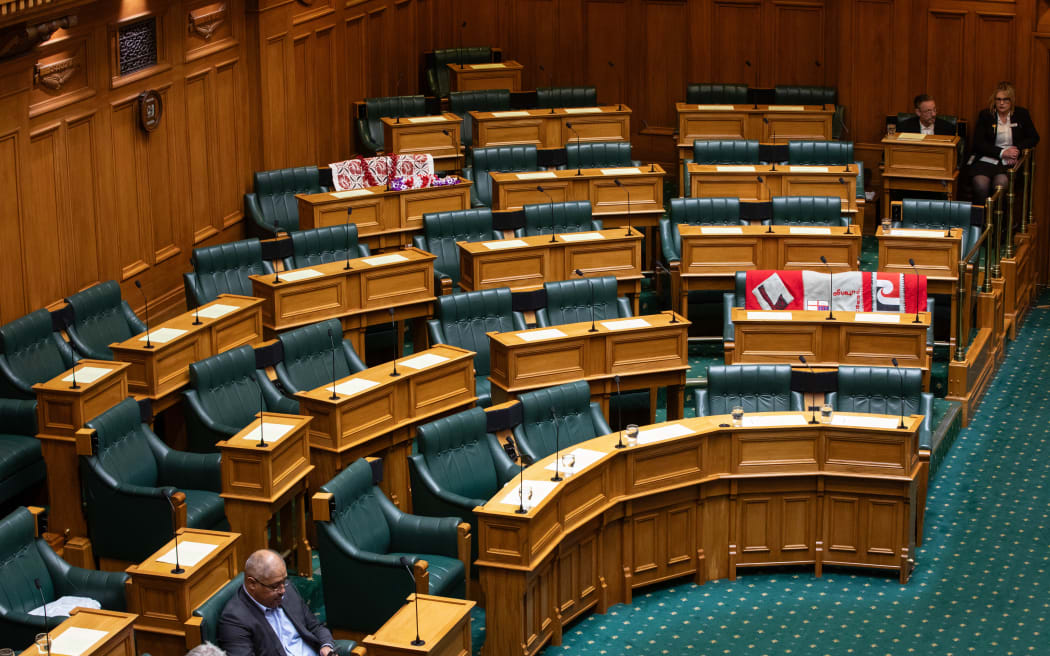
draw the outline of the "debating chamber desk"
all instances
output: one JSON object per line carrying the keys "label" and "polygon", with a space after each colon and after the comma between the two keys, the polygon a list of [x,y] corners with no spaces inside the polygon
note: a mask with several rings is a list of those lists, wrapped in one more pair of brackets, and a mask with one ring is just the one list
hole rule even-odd
{"label": "debating chamber desk", "polygon": [[925,135],[914,133],[895,133],[882,138],[883,150],[882,194],[886,200],[882,203],[884,219],[891,217],[889,200],[894,190],[909,190],[947,194],[949,201],[956,196],[959,173],[957,162],[960,137],[950,135]]}
{"label": "debating chamber desk", "polygon": [[[656,164],[634,167],[614,167],[598,169],[566,170],[507,173],[489,172],[492,179],[492,210],[509,210],[522,209],[524,205],[541,205],[554,202],[587,201],[591,203],[593,219],[616,218],[624,222],[628,216],[634,225],[656,225],[663,212],[663,186],[664,170]],[[538,186],[543,186],[544,192],[539,191]]]}
{"label": "debating chamber desk", "polygon": [[917,444],[922,416],[901,417],[835,412],[830,424],[809,424],[809,413],[745,414],[742,427],[730,427],[730,416],[688,418],[642,428],[636,445],[617,450],[618,433],[597,437],[564,450],[575,454],[575,464],[561,482],[552,482],[555,455],[548,456],[523,471],[524,487],[533,497],[521,514],[519,477],[505,486],[483,506],[477,507],[479,554],[476,564],[486,597],[500,601],[487,607],[484,656],[532,655],[548,643],[559,645],[565,625],[592,608],[603,614],[615,603],[630,603],[636,587],[689,575],[697,585],[719,577],[735,580],[739,567],[812,565],[819,577],[824,565],[855,566],[893,572],[905,584],[915,565],[915,549],[921,541],[930,453]]}
{"label": "debating chamber desk", "polygon": [[678,116],[678,149],[680,161],[692,158],[694,140],[738,139],[758,141],[765,143],[785,143],[791,140],[832,140],[832,121],[835,111],[834,105],[740,105],[675,103]]}
{"label": "debating chamber desk", "polygon": [[697,198],[737,197],[742,201],[767,201],[776,196],[828,196],[841,198],[843,212],[855,213],[858,209],[857,188],[857,167],[853,165],[785,165],[715,165],[690,163],[688,167],[690,178],[690,196]]}
{"label": "debating chamber desk", "polygon": [[[630,126],[631,108],[621,105],[611,106],[487,111],[469,111],[473,121],[472,143],[474,148],[483,147],[532,144],[541,149],[564,148],[567,143],[630,141]],[[566,124],[572,124],[571,130]]]}

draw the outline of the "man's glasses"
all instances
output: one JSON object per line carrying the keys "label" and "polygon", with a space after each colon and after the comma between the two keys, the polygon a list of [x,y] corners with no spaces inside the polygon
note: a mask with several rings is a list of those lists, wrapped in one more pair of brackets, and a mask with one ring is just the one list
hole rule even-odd
{"label": "man's glasses", "polygon": [[261,581],[253,577],[249,577],[254,581],[260,585],[270,590],[275,592],[285,588],[288,582],[288,578],[285,578],[277,582],[272,584],[268,584]]}

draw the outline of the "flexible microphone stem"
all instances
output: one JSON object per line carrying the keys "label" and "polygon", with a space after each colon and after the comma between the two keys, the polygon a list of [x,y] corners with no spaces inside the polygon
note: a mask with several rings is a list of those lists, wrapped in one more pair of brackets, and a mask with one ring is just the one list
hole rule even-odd
{"label": "flexible microphone stem", "polygon": [[[847,223],[846,230],[845,234],[851,235],[852,218],[847,212]],[[840,177],[838,180],[840,184],[845,185],[845,179]],[[847,171],[848,173],[848,168]]]}
{"label": "flexible microphone stem", "polygon": [[762,119],[763,123],[770,126],[771,134],[771,138],[773,146],[773,156],[771,157],[772,171],[776,172],[776,144],[775,127],[770,124],[768,118],[764,117]]}
{"label": "flexible microphone stem", "polygon": [[832,307],[834,293],[833,280],[833,271],[825,256],[821,255],[820,259],[823,264],[828,267],[829,275],[829,314],[826,320],[835,320],[833,313],[833,305]]}
{"label": "flexible microphone stem", "polygon": [[397,377],[401,375],[397,370],[396,365],[396,361],[399,355],[398,350],[399,340],[400,336],[398,332],[397,323],[395,319],[395,313],[394,308],[390,308],[389,312],[392,324],[394,328],[394,347],[395,353],[393,361],[393,370],[390,375],[390,377]]}
{"label": "flexible microphone stem", "polygon": [[[766,197],[769,198],[769,193],[768,184],[764,180],[763,176],[757,176],[757,181],[763,184],[763,186],[766,191]],[[774,234],[772,217],[771,215],[767,229],[766,234]]]}
{"label": "flexible microphone stem", "polygon": [[[618,69],[617,70],[612,60],[608,60],[608,66],[614,70],[617,76],[618,80],[618,92],[621,99],[624,91],[623,86],[623,81]],[[618,102],[617,111],[623,111],[622,101]]]}
{"label": "flexible microphone stem", "polygon": [[620,377],[618,373],[614,377],[614,381],[616,385],[617,393],[617,422],[619,437],[618,442],[615,446],[616,449],[622,449],[627,447],[623,442],[622,406],[620,395]]}
{"label": "flexible microphone stem", "polygon": [[199,311],[200,307],[199,304],[194,307],[194,320],[191,325],[201,325],[202,323],[199,316]]}
{"label": "flexible microphone stem", "polygon": [[264,438],[264,420],[265,404],[262,385],[260,388],[260,407],[259,416],[260,422],[259,426],[260,438],[260,442],[256,446],[260,448],[265,448],[267,445]]}
{"label": "flexible microphone stem", "polygon": [[897,370],[899,381],[899,392],[900,414],[900,421],[898,429],[904,429],[906,428],[904,420],[904,386],[903,375],[896,358],[892,358],[892,363]]}
{"label": "flexible microphone stem", "polygon": [[329,398],[332,400],[338,400],[339,397],[336,391],[336,347],[333,332],[331,328],[328,328],[328,333],[332,350],[332,394]]}
{"label": "flexible microphone stem", "polygon": [[[799,361],[807,367],[811,375],[814,375],[813,369],[806,359],[802,354],[798,356]],[[819,424],[815,414],[815,406],[810,406],[811,414],[811,420],[807,423],[812,424]]]}
{"label": "flexible microphone stem", "polygon": [[144,309],[146,328],[146,334],[147,336],[145,348],[150,349],[154,348],[151,342],[151,335],[148,300],[144,291],[140,280],[136,280],[134,284],[139,290],[143,298],[144,304]]}
{"label": "flexible microphone stem", "polygon": [[[419,595],[417,591],[415,594],[415,610],[416,638],[410,643],[414,646],[421,646],[425,644],[425,641],[421,639],[419,628]],[[406,556],[401,556],[400,563],[405,567],[409,574],[413,584],[413,589],[415,589],[415,577],[412,562],[410,558]]]}
{"label": "flexible microphone stem", "polygon": [[72,381],[69,389],[79,389],[82,387],[77,384],[75,375],[76,373],[77,362],[73,362],[71,371]]}
{"label": "flexible microphone stem", "polygon": [[347,207],[347,216],[345,226],[345,237],[346,259],[344,270],[351,270],[352,268],[350,264],[351,255],[350,248],[350,217],[352,213],[352,207]]}
{"label": "flexible microphone stem", "polygon": [[[566,128],[572,131],[576,137],[577,153],[579,153],[580,139],[580,135],[574,128],[572,123],[568,122],[565,124]],[[582,176],[581,160],[578,158],[578,165],[577,176]]]}
{"label": "flexible microphone stem", "polygon": [[[591,301],[590,305],[592,324],[588,332],[598,332],[595,323],[595,296],[593,280],[588,278],[587,280],[590,289]],[[578,268],[573,271],[578,277],[584,278],[584,275],[581,269]]]}
{"label": "flexible microphone stem", "polygon": [[515,514],[524,514],[528,512],[524,505],[524,493],[523,474],[525,467],[530,465],[534,462],[530,455],[523,454],[518,454],[519,466],[519,508],[515,510]]}
{"label": "flexible microphone stem", "polygon": [[[916,309],[915,320],[911,323],[922,323],[919,316],[918,287],[918,275],[916,266],[913,258],[909,258],[909,263],[913,270],[914,275],[916,276],[916,299],[915,303]],[[906,296],[903,289],[901,291],[902,300],[906,303]]]}
{"label": "flexible microphone stem", "polygon": [[[541,63],[538,67],[540,71],[546,75],[548,82],[548,86],[553,89],[553,77],[552,73],[546,70]],[[552,106],[550,109],[550,114],[555,114],[555,108]]]}
{"label": "flexible microphone stem", "polygon": [[551,217],[550,221],[551,225],[551,238],[550,243],[556,243],[556,232],[554,210],[554,203],[551,195],[544,189],[542,185],[537,185],[536,189],[547,196]]}
{"label": "flexible microphone stem", "polygon": [[51,652],[51,639],[49,634],[47,610],[46,607],[47,603],[44,595],[42,586],[39,578],[34,578],[34,584],[40,595],[43,605],[44,625],[46,637],[46,642],[47,656],[50,656]]}
{"label": "flexible microphone stem", "polygon": [[[273,261],[273,266],[275,273],[275,277],[273,281],[274,284],[280,283],[281,281],[279,277],[278,264],[279,259],[276,255],[276,248],[275,251],[275,257]],[[280,229],[279,225],[275,223],[273,226],[275,239],[279,237]]]}
{"label": "flexible microphone stem", "polygon": [[166,494],[165,497],[167,500],[171,509],[172,517],[174,544],[175,566],[171,571],[172,574],[181,574],[185,572],[185,569],[181,567],[179,563],[178,540],[178,535],[176,517],[176,509],[174,503],[170,494]]}
{"label": "flexible microphone stem", "polygon": [[555,461],[555,475],[550,480],[554,482],[559,482],[564,479],[560,475],[559,467],[560,459],[560,443],[558,419],[555,409],[551,408],[550,412],[555,431],[556,444]]}
{"label": "flexible microphone stem", "polygon": [[[671,277],[671,273],[658,259],[654,263],[656,269],[662,272]],[[679,323],[677,316],[673,309],[668,311],[671,316],[671,321],[668,323],[674,324]]]}

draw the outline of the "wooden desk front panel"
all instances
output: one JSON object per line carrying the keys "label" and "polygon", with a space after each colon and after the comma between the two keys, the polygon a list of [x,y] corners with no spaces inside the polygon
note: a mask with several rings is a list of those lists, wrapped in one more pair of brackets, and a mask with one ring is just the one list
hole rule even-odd
{"label": "wooden desk front panel", "polygon": [[705,235],[691,226],[683,225],[679,227],[681,238],[681,251],[680,270],[682,276],[708,276],[713,275],[732,276],[738,271],[769,268],[774,269],[778,267],[764,267],[767,261],[764,257],[763,240],[760,235]]}
{"label": "wooden desk front panel", "polygon": [[856,184],[856,170],[852,174],[838,173],[803,174],[793,173],[786,173],[781,176],[779,195],[786,196],[827,196],[838,197],[843,201],[844,207],[855,208]]}
{"label": "wooden desk front panel", "polygon": [[189,380],[188,368],[190,364],[213,355],[205,349],[202,341],[198,339],[184,338],[170,342],[162,349],[155,345],[155,351],[143,352],[139,351],[118,353],[116,348],[113,349],[115,356],[131,365],[127,370],[129,391],[134,394],[142,394],[154,398],[159,398],[188,384]]}
{"label": "wooden desk front panel", "polygon": [[736,502],[736,538],[729,548],[735,552],[735,563],[737,567],[753,565],[802,564],[815,563],[820,523],[818,519],[818,480],[814,476],[789,481],[777,480],[741,481]]}
{"label": "wooden desk front panel", "polygon": [[534,145],[538,148],[558,148],[561,129],[560,122],[555,114],[522,116],[510,118],[492,117],[489,113],[473,112],[473,147],[489,147],[509,145]]}
{"label": "wooden desk front panel", "polygon": [[730,277],[738,271],[760,269],[783,270],[814,270],[825,271],[829,269],[819,258],[825,256],[832,272],[856,271],[862,240],[859,229],[850,230],[852,234],[845,234],[845,228],[832,227],[827,235],[793,234],[790,226],[775,226],[770,234],[767,227],[741,226],[738,234],[706,234],[702,226],[682,225],[679,229],[681,240],[680,270],[684,280],[708,276]]}
{"label": "wooden desk front panel", "polygon": [[[350,297],[350,283],[348,277],[325,276],[293,282],[285,282],[271,290],[273,302],[264,304],[263,317],[265,325],[272,326],[274,330],[281,330],[343,315],[354,305]],[[253,281],[253,293],[265,298],[271,295],[266,288]]]}
{"label": "wooden desk front panel", "polygon": [[515,289],[541,286],[545,281],[557,279],[551,274],[551,262],[547,248],[537,248],[494,250],[489,253],[472,253],[460,248],[460,267],[461,275],[460,286],[467,291],[504,287]]}
{"label": "wooden desk front panel", "polygon": [[355,308],[366,310],[383,309],[416,301],[428,301],[434,298],[434,290],[433,257],[425,260],[416,260],[391,267],[366,268],[356,277],[357,285],[353,285],[354,278],[351,278],[350,301]]}
{"label": "wooden desk front panel", "polygon": [[[561,131],[559,148],[569,143],[625,141],[630,141],[630,115],[629,111],[610,113],[602,112],[571,114],[563,114],[560,123]],[[568,122],[572,124],[575,133],[567,127]]]}
{"label": "wooden desk front panel", "polygon": [[[880,225],[876,232],[879,242],[878,271],[882,271],[908,274],[916,272],[929,278],[944,279],[956,282],[958,277],[958,266],[960,243],[959,231],[953,230],[955,236],[951,238],[909,238],[905,236],[885,235]],[[917,266],[913,269],[908,260],[912,258]]]}
{"label": "wooden desk front panel", "polygon": [[764,177],[765,183],[757,181],[758,174],[718,173],[703,173],[690,169],[690,196],[697,198],[737,197],[741,201],[770,201],[771,195],[779,191],[779,185],[776,190],[770,189],[771,177]]}
{"label": "wooden desk front panel", "polygon": [[[493,189],[493,210],[506,210],[521,209],[524,205],[574,201],[590,201],[595,216],[613,214],[626,216],[629,192],[631,212],[648,213],[663,210],[663,169],[656,166],[640,167],[614,167],[626,171],[603,174],[601,169],[578,169],[541,172],[544,176],[534,176],[524,173],[527,177],[521,178],[519,173],[491,173]],[[545,191],[539,192],[537,186],[542,186]],[[618,179],[623,186],[615,185]]]}
{"label": "wooden desk front panel", "polygon": [[[577,179],[566,177],[553,176],[546,178],[520,179],[514,174],[500,174],[499,178],[493,177],[493,210],[520,210],[526,205],[554,203],[589,199],[587,178],[581,176]],[[542,186],[546,193],[538,191],[537,186]]]}
{"label": "wooden desk front panel", "polygon": [[732,112],[683,112],[679,111],[679,131],[681,143],[680,153],[686,153],[683,159],[692,157],[693,140],[734,139],[747,139],[749,132],[747,114]]}
{"label": "wooden desk front panel", "polygon": [[832,136],[832,126],[831,121],[833,112],[826,110],[817,110],[810,112],[770,112],[765,115],[769,123],[762,121],[759,116],[754,118],[755,131],[760,135],[756,138],[762,142],[771,143],[785,143],[792,140],[830,140]]}
{"label": "wooden desk front panel", "polygon": [[127,363],[83,359],[76,365],[79,370],[86,366],[111,369],[111,372],[90,383],[78,382],[79,389],[70,389],[71,382],[61,380],[70,375],[70,369],[51,380],[34,386],[37,402],[37,417],[38,433],[50,436],[73,438],[83,424],[125,399],[128,395]]}
{"label": "wooden desk front panel", "polygon": [[556,252],[551,252],[553,263],[551,274],[555,276],[554,280],[566,280],[572,278],[576,269],[580,269],[585,277],[615,276],[619,279],[641,279],[641,233],[636,230],[631,230],[635,238],[607,239],[588,242],[565,242],[564,247],[560,249],[563,257],[559,259]]}
{"label": "wooden desk front panel", "polygon": [[954,136],[926,135],[917,140],[901,139],[901,134],[887,135],[882,141],[884,152],[884,172],[892,175],[950,179],[955,175],[957,164],[957,146],[960,138]]}
{"label": "wooden desk front panel", "polygon": [[448,187],[436,187],[428,190],[427,194],[413,194],[405,193],[398,196],[399,206],[399,216],[403,217],[403,228],[413,231],[422,232],[424,227],[423,214],[470,209],[471,205],[470,196],[470,184],[462,183]]}
{"label": "wooden desk front panel", "polygon": [[627,215],[629,210],[631,214],[663,211],[663,173],[661,168],[650,174],[649,167],[639,167],[644,173],[640,175],[626,175],[619,178],[623,186],[618,186],[612,181],[595,179],[589,187],[588,199],[592,208],[592,215],[599,219],[604,214]]}
{"label": "wooden desk front panel", "polygon": [[439,116],[427,117],[408,117],[399,119],[383,118],[384,142],[389,152],[401,154],[429,154],[436,160],[457,158],[461,155],[460,134],[462,120],[457,114],[445,113]]}
{"label": "wooden desk front panel", "polygon": [[521,91],[521,72],[523,67],[516,62],[506,61],[505,66],[490,68],[472,68],[468,65],[463,67],[449,63],[450,75],[450,87],[452,91],[464,91],[498,89],[507,89],[513,91]]}
{"label": "wooden desk front panel", "polygon": [[[774,266],[764,267],[769,269],[831,271],[835,273],[858,270],[862,238],[859,227],[852,230],[853,235],[818,236],[806,235],[790,235],[777,241],[777,252]],[[826,257],[827,266],[820,260],[821,256]]]}

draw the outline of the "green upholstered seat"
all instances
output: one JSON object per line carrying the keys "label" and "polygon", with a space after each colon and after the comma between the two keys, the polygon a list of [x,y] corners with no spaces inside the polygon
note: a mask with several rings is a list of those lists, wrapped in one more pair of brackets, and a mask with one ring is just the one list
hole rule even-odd
{"label": "green upholstered seat", "polygon": [[[313,389],[364,370],[365,365],[350,343],[342,338],[342,328],[339,319],[331,319],[284,332],[277,336],[283,350],[283,358],[273,367],[282,388],[289,394]],[[333,379],[333,343],[335,350]]]}
{"label": "green upholstered seat", "polygon": [[329,505],[331,512],[330,521],[316,521],[318,555],[321,568],[327,623],[330,628],[373,633],[404,604],[407,596],[415,591],[414,582],[400,561],[404,555],[412,561],[425,560],[429,566],[429,595],[463,598],[466,584],[466,568],[458,553],[458,515],[439,517],[406,514],[396,507],[373,481],[372,467],[365,459],[358,459],[321,487],[319,491],[332,494]]}
{"label": "green upholstered seat", "polygon": [[849,219],[842,215],[841,205],[841,199],[837,197],[809,196],[789,196],[785,197],[773,197],[772,202],[772,225],[805,226],[846,226]]}
{"label": "green upholstered seat", "polygon": [[904,199],[902,203],[901,220],[893,223],[893,228],[935,229],[942,230],[953,229],[953,235],[955,230],[961,231],[960,258],[966,255],[980,237],[981,227],[971,223],[972,204],[967,202],[917,199]]}
{"label": "green upholstered seat", "polygon": [[598,106],[596,87],[541,87],[536,89],[538,108],[588,107]]}
{"label": "green upholstered seat", "polygon": [[[590,401],[591,393],[589,384],[585,381],[576,381],[524,393],[518,396],[522,413],[522,422],[512,429],[519,452],[538,460],[555,452],[557,445],[564,451],[581,442],[612,432],[599,404]],[[555,422],[557,422],[557,435],[555,435]]]}
{"label": "green upholstered seat", "polygon": [[71,367],[78,358],[72,349],[54,329],[51,314],[45,309],[40,309],[0,326],[0,396],[24,399],[35,399],[35,393],[32,388],[34,384],[48,381]]}
{"label": "green upholstered seat", "polygon": [[318,166],[304,166],[255,172],[253,191],[244,195],[245,207],[255,233],[268,237],[275,235],[275,224],[282,231],[299,230],[299,214],[296,194],[309,194],[318,193],[328,190],[320,184]]}
{"label": "green upholstered seat", "polygon": [[499,288],[437,297],[436,319],[428,320],[427,324],[430,344],[450,344],[475,352],[474,363],[477,385],[478,405],[488,406],[491,401],[486,381],[489,373],[489,343],[488,332],[503,332],[526,329],[526,325],[522,314],[512,310],[512,296],[509,288]]}
{"label": "green upholstered seat", "polygon": [[818,140],[789,141],[788,148],[788,165],[847,166],[853,166],[857,180],[857,187],[856,198],[864,198],[864,171],[863,162],[854,160],[854,153],[853,142]]}
{"label": "green upholstered seat", "polygon": [[745,413],[758,412],[804,411],[803,394],[791,390],[792,367],[788,364],[766,365],[712,365],[707,368],[707,387],[695,391],[696,417],[727,414],[736,406],[742,406]]}
{"label": "green upholstered seat", "polygon": [[46,628],[43,615],[30,615],[30,611],[42,605],[41,591],[36,588],[36,581],[40,582],[44,599],[48,604],[64,596],[77,596],[95,599],[105,610],[126,611],[124,584],[129,576],[123,572],[109,572],[84,569],[70,565],[55,553],[44,539],[36,537],[36,519],[25,507],[19,507],[0,521],[0,644],[20,648],[33,643],[36,634],[55,627],[67,618],[63,616],[48,616]]}
{"label": "green upholstered seat", "polygon": [[510,91],[505,89],[487,89],[470,91],[450,92],[449,97],[450,111],[463,119],[461,126],[461,142],[464,147],[470,148],[472,144],[473,119],[470,114],[471,111],[491,112],[510,109]]}
{"label": "green upholstered seat", "polygon": [[686,103],[693,104],[747,104],[748,85],[742,84],[727,84],[695,83],[687,85],[686,96]]}
{"label": "green upholstered seat", "polygon": [[568,169],[620,167],[640,166],[640,162],[631,158],[631,146],[629,142],[621,141],[617,142],[570,142],[565,145],[567,163],[564,167]]}
{"label": "green upholstered seat", "polygon": [[493,61],[493,50],[489,47],[461,47],[459,48],[435,49],[425,72],[428,94],[440,98],[451,97],[450,90],[450,74],[447,64],[471,64],[488,63]]}
{"label": "green upholstered seat", "polygon": [[632,316],[631,305],[627,298],[617,297],[617,279],[612,276],[606,276],[582,279],[578,278],[550,283],[544,283],[546,306],[536,310],[536,322],[539,327],[591,321],[592,302],[594,309],[594,319],[598,321]]}
{"label": "green upholstered seat", "polygon": [[836,104],[837,100],[836,89],[832,87],[810,86],[777,85],[774,90],[774,104],[781,105],[811,105]]}
{"label": "green upholstered seat", "polygon": [[601,221],[592,218],[592,209],[589,201],[570,201],[564,202],[529,204],[523,207],[525,219],[525,227],[515,230],[515,237],[528,236],[557,234],[594,231],[603,229]]}
{"label": "green upholstered seat", "polygon": [[272,264],[262,259],[261,243],[257,238],[238,241],[194,249],[191,259],[192,272],[183,274],[187,306],[192,308],[215,300],[219,294],[228,293],[248,296],[252,295],[251,275],[272,274],[274,270]]}
{"label": "green upholstered seat", "polygon": [[836,411],[899,415],[902,411],[906,415],[918,414],[923,416],[919,437],[919,447],[929,449],[931,445],[933,393],[922,391],[922,370],[917,368],[870,367],[856,366],[839,366],[837,390],[826,395],[826,399]]}
{"label": "green upholstered seat", "polygon": [[173,522],[169,496],[176,491],[186,492],[187,527],[221,530],[227,527],[221,489],[219,454],[197,454],[174,451],[158,438],[141,420],[139,407],[133,398],[128,398],[88,422],[85,426],[94,431],[92,455],[80,457],[80,469],[89,537],[96,556],[136,562],[142,561],[172,538]]}
{"label": "green upholstered seat", "polygon": [[219,645],[218,628],[223,609],[240,587],[244,585],[244,575],[242,571],[212,595],[193,611],[192,616],[201,618],[199,627],[202,641],[210,642],[215,645]]}
{"label": "green upholstered seat", "polygon": [[186,417],[189,449],[196,452],[214,452],[216,442],[229,438],[252,422],[260,410],[260,403],[264,401],[266,411],[298,415],[299,402],[282,395],[262,370],[257,369],[254,349],[249,345],[243,345],[189,365],[189,386],[183,393],[187,405]]}
{"label": "green upholstered seat", "polygon": [[425,98],[421,95],[365,98],[365,117],[358,116],[356,120],[357,132],[361,148],[371,156],[384,151],[384,131],[381,119],[385,117],[393,118],[423,116],[426,112]]}
{"label": "green upholstered seat", "polygon": [[740,218],[739,198],[673,198],[670,202],[670,210],[666,216],[660,218],[661,249],[668,263],[681,260],[681,237],[678,227],[684,224],[695,225],[728,226],[747,225],[749,221]]}
{"label": "green upholstered seat", "polygon": [[413,243],[416,247],[436,255],[434,270],[436,281],[435,290],[447,289],[451,292],[459,281],[460,277],[458,241],[474,242],[496,240],[498,236],[492,226],[492,211],[487,207],[423,214],[424,230],[423,234],[413,236]]}
{"label": "green upholstered seat", "polygon": [[755,140],[693,140],[693,158],[682,161],[683,187],[683,196],[689,196],[691,186],[688,165],[692,163],[711,165],[756,165],[760,164],[759,153],[759,142]]}
{"label": "green upholstered seat", "polygon": [[499,146],[473,149],[473,166],[465,172],[465,177],[475,182],[471,187],[472,202],[473,206],[484,206],[491,207],[492,199],[492,180],[489,173],[504,172],[519,172],[536,171],[538,167],[536,145],[524,145],[522,146]]}
{"label": "green upholstered seat", "polygon": [[122,299],[119,285],[114,281],[106,281],[65,298],[72,311],[72,322],[68,324],[66,331],[75,350],[87,358],[107,360],[114,359],[109,344],[123,341],[146,330],[146,326],[133,312],[127,302]]}
{"label": "green upholstered seat", "polygon": [[35,415],[26,410],[27,405],[31,406],[35,402],[0,398],[0,508],[26,490],[42,482],[45,477],[45,464],[42,456],[41,441],[35,436],[36,430]]}
{"label": "green upholstered seat", "polygon": [[358,226],[353,223],[328,226],[307,230],[291,232],[289,236],[292,242],[293,254],[284,260],[285,269],[298,269],[347,259],[349,252],[349,258],[367,257],[370,253],[369,246],[358,242]]}

